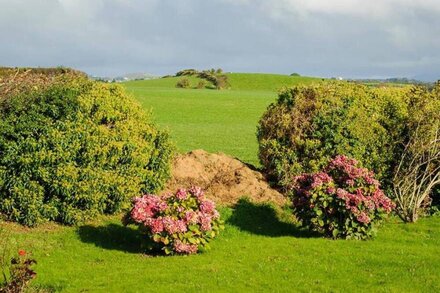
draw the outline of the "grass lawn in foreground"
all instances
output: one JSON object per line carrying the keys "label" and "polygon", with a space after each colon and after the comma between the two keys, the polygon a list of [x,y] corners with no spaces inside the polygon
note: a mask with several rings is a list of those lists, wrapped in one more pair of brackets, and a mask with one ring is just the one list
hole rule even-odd
{"label": "grass lawn in foreground", "polygon": [[32,251],[39,264],[35,267],[39,277],[32,283],[37,287],[68,292],[216,292],[256,292],[328,291],[337,292],[357,291],[402,292],[440,292],[440,256],[438,248],[440,241],[440,221],[438,217],[422,219],[417,224],[404,224],[393,218],[381,228],[376,239],[368,241],[352,241],[323,239],[300,229],[289,221],[287,212],[277,212],[271,207],[242,201],[235,209],[225,208],[221,210],[222,216],[226,221],[226,229],[213,242],[209,251],[194,256],[152,257],[140,253],[138,232],[133,227],[123,227],[120,223],[120,217],[102,217],[100,221],[79,227],[63,227],[52,224],[28,231],[15,225],[6,226],[23,245],[19,247]]}

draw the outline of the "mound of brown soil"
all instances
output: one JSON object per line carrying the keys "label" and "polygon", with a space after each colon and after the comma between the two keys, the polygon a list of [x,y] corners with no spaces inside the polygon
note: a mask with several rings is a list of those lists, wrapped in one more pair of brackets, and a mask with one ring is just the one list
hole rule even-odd
{"label": "mound of brown soil", "polygon": [[173,192],[182,187],[199,186],[203,188],[207,196],[218,203],[228,205],[234,205],[242,196],[247,196],[255,202],[273,202],[279,204],[286,204],[286,199],[278,191],[270,187],[264,177],[260,172],[252,170],[246,165],[238,160],[221,153],[216,154],[212,154],[202,150],[195,150],[186,154],[180,155],[175,159],[172,170],[172,177],[166,188],[167,192]]}

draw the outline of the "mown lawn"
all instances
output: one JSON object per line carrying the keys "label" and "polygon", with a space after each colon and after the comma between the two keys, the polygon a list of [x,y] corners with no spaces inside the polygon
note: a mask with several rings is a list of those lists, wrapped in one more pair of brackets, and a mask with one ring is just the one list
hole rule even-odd
{"label": "mown lawn", "polygon": [[[35,229],[28,229],[12,224],[1,224],[10,235],[14,243],[11,247],[15,250],[21,248],[32,252],[37,261],[36,270],[38,275],[32,286],[53,291],[78,292],[267,292],[321,291],[342,292],[362,291],[367,292],[440,292],[440,217],[422,218],[417,224],[404,224],[394,217],[382,226],[376,239],[368,241],[336,241],[321,238],[302,230],[292,222],[289,211],[242,201],[234,208],[221,208],[221,214],[226,223],[225,231],[211,245],[211,250],[194,256],[154,257],[143,254],[139,247],[140,242],[137,231],[131,227],[123,227],[120,223],[121,216],[103,217],[96,221],[77,227],[70,227],[48,224]],[[175,89],[176,78],[126,83],[125,85],[139,100],[145,108],[153,110],[155,119],[162,127],[168,127],[181,152],[201,148],[211,151],[221,151],[253,164],[258,164],[255,134],[257,122],[267,105],[277,97],[273,86],[314,81],[306,78],[271,77],[278,81],[264,82],[253,90],[255,80],[262,76],[234,75],[230,77],[232,89],[223,91],[209,90]]]}
{"label": "mown lawn", "polygon": [[[222,152],[236,157],[248,163],[258,165],[256,132],[258,121],[268,105],[277,98],[277,89],[285,86],[316,81],[320,79],[305,77],[293,77],[281,75],[261,74],[228,74],[232,89],[227,90],[193,89],[180,89],[175,87],[176,82],[181,78],[169,78],[146,81],[137,81],[125,83],[126,88],[135,96],[146,109],[152,110],[154,119],[161,126],[169,130],[180,151],[185,152],[195,149],[204,149],[211,152]],[[191,83],[194,85],[198,82],[193,78]]]}
{"label": "mown lawn", "polygon": [[153,257],[143,254],[139,249],[139,239],[136,230],[121,225],[118,217],[105,217],[100,220],[78,228],[49,225],[28,231],[14,225],[7,225],[21,244],[20,248],[32,251],[39,262],[37,266],[38,277],[33,284],[37,287],[68,292],[206,292],[256,292],[330,291],[335,292],[369,291],[390,292],[440,292],[440,258],[438,246],[440,242],[440,218],[421,219],[417,224],[406,225],[393,218],[381,228],[376,239],[369,241],[337,241],[320,238],[300,229],[289,221],[287,212],[275,212],[274,208],[242,201],[235,209],[222,208],[222,215],[226,222],[226,227],[222,234],[212,243],[211,250],[195,256]]}

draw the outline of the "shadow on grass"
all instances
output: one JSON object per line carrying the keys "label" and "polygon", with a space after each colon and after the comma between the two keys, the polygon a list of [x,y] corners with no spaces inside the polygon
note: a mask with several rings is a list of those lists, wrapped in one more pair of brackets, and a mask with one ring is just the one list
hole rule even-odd
{"label": "shadow on grass", "polygon": [[241,198],[234,207],[234,211],[230,217],[226,222],[231,225],[235,226],[242,230],[258,235],[273,237],[291,236],[305,238],[317,237],[317,234],[300,228],[294,224],[287,221],[281,221],[275,207],[269,204],[255,204],[245,198]]}
{"label": "shadow on grass", "polygon": [[140,235],[137,229],[116,224],[109,224],[105,226],[97,226],[87,225],[79,227],[77,232],[82,242],[87,243],[91,243],[97,246],[105,249],[114,250],[118,250],[131,253],[142,253]]}

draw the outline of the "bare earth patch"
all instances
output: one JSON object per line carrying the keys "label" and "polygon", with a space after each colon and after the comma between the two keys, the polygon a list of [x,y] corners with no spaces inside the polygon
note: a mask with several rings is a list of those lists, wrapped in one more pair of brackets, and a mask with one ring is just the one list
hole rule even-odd
{"label": "bare earth patch", "polygon": [[180,155],[175,159],[172,169],[172,177],[166,187],[165,192],[172,192],[181,187],[199,186],[203,188],[208,198],[212,199],[219,204],[230,205],[234,205],[241,197],[246,196],[250,198],[254,202],[273,202],[283,206],[287,202],[283,195],[276,190],[270,187],[263,175],[259,172],[251,169],[247,165],[236,159],[221,153],[214,154],[201,150],[195,150],[186,154]]}

